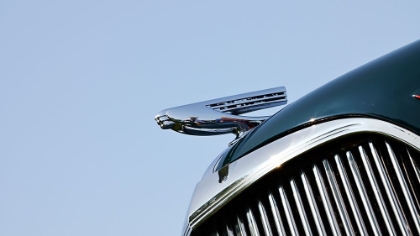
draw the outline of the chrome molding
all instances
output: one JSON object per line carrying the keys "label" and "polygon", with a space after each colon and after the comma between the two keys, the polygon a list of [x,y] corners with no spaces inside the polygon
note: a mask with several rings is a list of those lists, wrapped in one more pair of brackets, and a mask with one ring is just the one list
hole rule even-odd
{"label": "chrome molding", "polygon": [[[356,133],[365,132],[377,133],[400,141],[420,151],[420,136],[410,131],[390,123],[384,121],[368,118],[344,118],[323,123],[315,124],[306,128],[279,139],[262,147],[234,162],[229,165],[229,178],[220,184],[218,173],[207,173],[197,185],[194,193],[192,199],[188,213],[188,230],[193,229],[233,198],[244,190],[250,185],[272,170],[278,168],[287,161],[311,149],[331,140],[347,135]],[[357,166],[351,166],[352,173],[348,173],[355,177],[358,189],[363,193],[364,187],[359,177]],[[337,179],[329,175],[327,180],[319,179],[319,184],[324,185],[327,183],[333,186]],[[339,205],[342,200],[342,196],[338,194],[333,198]],[[400,216],[399,221],[401,229],[405,221],[405,216]],[[362,199],[364,204],[367,208],[371,208],[370,202],[366,199]],[[318,209],[311,204],[311,211],[317,216]],[[319,234],[326,230],[316,222]],[[369,216],[369,219],[372,224],[377,224],[374,216]],[[325,162],[322,168],[328,171],[329,167],[329,162]],[[311,192],[304,189],[309,199],[313,199]],[[379,203],[383,201],[379,193],[375,197]],[[345,212],[341,212],[340,217],[348,218],[348,214]],[[367,169],[371,169],[371,163],[363,163]],[[356,227],[364,229],[364,226],[358,221]],[[351,193],[354,190],[346,189],[351,194],[346,194],[348,198],[352,198]],[[350,164],[352,163],[352,157],[349,153],[347,157]],[[396,232],[393,228],[388,225],[388,232]],[[274,200],[270,198],[270,205],[278,204]],[[352,226],[349,225],[345,231],[352,232]],[[376,183],[376,180],[370,176],[368,181]],[[382,214],[386,215],[389,214],[385,209],[381,209]],[[320,167],[314,167],[315,176]],[[329,219],[330,224],[334,225],[334,218]],[[280,225],[275,226],[279,228],[279,232],[283,231]],[[411,204],[410,196],[405,196]],[[336,158],[335,161],[339,162],[342,160]],[[305,183],[305,177],[303,174],[302,179]],[[414,215],[419,214],[416,212],[410,212]],[[329,202],[324,202],[326,208]],[[361,155],[363,155],[364,150],[361,150]],[[276,218],[281,215],[275,214]]]}
{"label": "chrome molding", "polygon": [[166,109],[160,112],[155,116],[155,120],[162,129],[171,129],[177,132],[187,134],[204,136],[233,133],[238,137],[247,131],[254,128],[271,116],[254,117],[238,116],[241,114],[282,105],[287,104],[287,96],[285,87],[274,88],[257,91],[200,102],[182,106]]}

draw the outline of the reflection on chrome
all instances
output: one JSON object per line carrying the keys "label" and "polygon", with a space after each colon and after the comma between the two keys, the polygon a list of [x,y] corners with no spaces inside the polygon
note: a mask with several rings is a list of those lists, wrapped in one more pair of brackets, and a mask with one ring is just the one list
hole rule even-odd
{"label": "reflection on chrome", "polygon": [[[311,149],[327,142],[347,135],[367,132],[378,134],[398,140],[419,151],[420,143],[420,137],[408,130],[384,121],[368,118],[344,118],[317,124],[288,135],[248,154],[229,165],[229,178],[220,183],[220,177],[217,172],[208,172],[197,185],[191,203],[188,214],[189,227],[194,228],[232,199],[269,172],[295,157]],[[371,225],[378,225],[375,216],[370,214],[371,204],[367,198],[365,187],[361,179],[357,165],[355,165],[351,154],[347,154],[351,172],[339,177],[347,179],[350,175],[355,179],[357,190],[361,192],[362,200],[361,204],[368,210],[368,217]],[[330,165],[336,162],[340,164],[343,159],[336,157],[332,162],[326,161],[320,166],[315,166],[313,170],[321,190],[327,185],[331,188],[337,189],[335,185],[343,179],[338,179],[332,174]],[[305,188],[304,195],[309,199],[310,211],[315,216],[319,216],[319,210],[314,202],[314,197],[308,185],[305,173],[302,173],[302,180]],[[322,220],[331,225],[332,230],[336,230],[337,223],[331,215],[326,219],[321,219],[314,221],[318,233],[324,233],[325,231]],[[388,211],[379,204],[383,202],[382,196],[378,196],[378,192],[374,192],[376,201],[379,206],[381,213],[387,215]],[[340,205],[344,197],[343,193],[334,192],[332,200]],[[365,226],[358,222],[354,225],[346,227],[348,232],[354,231],[354,227],[360,228],[363,233]],[[373,176],[367,176],[372,186],[377,186],[377,181],[387,183],[386,179],[382,180],[372,180]],[[346,219],[350,216],[342,206],[340,218]],[[280,214],[276,214],[276,207],[272,208],[274,219],[280,219]],[[346,186],[345,190],[346,198],[353,198],[346,192],[355,192]],[[362,158],[368,170],[371,166],[367,158]],[[269,198],[269,206],[278,205],[273,198]],[[389,232],[396,232],[391,224],[386,224]],[[324,199],[323,204],[326,209],[331,203]],[[330,174],[321,178],[319,170]],[[396,220],[404,225],[405,217]],[[275,225],[279,232],[283,231],[281,225]],[[408,202],[412,204],[411,196],[407,195]],[[363,157],[366,151],[362,150],[360,155]],[[417,215],[416,210],[410,214]],[[349,208],[361,207],[354,205]],[[293,180],[290,184],[293,190]],[[406,232],[408,228],[402,227]],[[338,172],[344,172],[338,168]],[[282,204],[286,203],[285,199]]]}
{"label": "reflection on chrome", "polygon": [[205,136],[232,133],[238,138],[245,132],[254,128],[271,116],[254,117],[238,116],[241,114],[278,106],[283,105],[287,103],[286,87],[277,87],[268,89],[215,99],[167,109],[160,112],[154,117],[161,129],[171,129],[177,132],[187,134]]}

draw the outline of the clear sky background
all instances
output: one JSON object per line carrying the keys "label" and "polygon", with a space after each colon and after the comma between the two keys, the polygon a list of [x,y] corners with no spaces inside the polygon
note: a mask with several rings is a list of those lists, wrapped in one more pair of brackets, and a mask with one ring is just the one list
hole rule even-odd
{"label": "clear sky background", "polygon": [[149,235],[180,235],[186,211],[195,186],[210,163],[227,145],[234,135],[214,137],[194,137],[161,130],[154,121],[155,114],[166,108],[214,98],[283,85],[287,87],[290,103],[312,90],[365,63],[420,38],[420,1],[389,2],[379,1],[369,3],[361,1],[351,3],[271,1],[49,1],[0,0],[0,236]]}

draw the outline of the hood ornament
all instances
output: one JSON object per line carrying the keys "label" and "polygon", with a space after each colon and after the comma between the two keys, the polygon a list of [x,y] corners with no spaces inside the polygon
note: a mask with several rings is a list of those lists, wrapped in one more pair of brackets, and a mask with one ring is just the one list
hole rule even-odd
{"label": "hood ornament", "polygon": [[171,129],[177,132],[185,134],[204,136],[224,134],[231,133],[235,134],[237,138],[241,137],[244,133],[254,128],[272,116],[251,117],[243,116],[238,116],[241,114],[278,106],[283,105],[287,103],[286,87],[277,87],[273,88],[257,91],[205,101],[177,107],[166,109],[158,113],[154,118],[162,129]]}

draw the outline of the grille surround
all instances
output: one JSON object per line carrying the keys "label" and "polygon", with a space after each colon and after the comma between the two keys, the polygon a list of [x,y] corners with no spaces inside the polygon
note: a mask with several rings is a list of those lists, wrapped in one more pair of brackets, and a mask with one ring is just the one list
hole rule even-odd
{"label": "grille surround", "polygon": [[298,156],[313,149],[340,138],[356,134],[378,134],[382,136],[397,140],[419,151],[420,151],[420,136],[417,134],[400,126],[384,121],[372,118],[354,117],[343,117],[332,120],[323,120],[321,123],[315,122],[310,126],[303,127],[260,148],[229,164],[229,168],[225,174],[229,177],[224,181],[219,183],[219,172],[212,171],[217,162],[218,158],[212,163],[204,174],[202,180],[198,182],[191,200],[186,219],[182,235],[186,236],[190,236],[192,231],[196,229],[229,202],[257,181],[273,170],[283,165]]}
{"label": "grille surround", "polygon": [[420,183],[418,167],[420,156],[418,151],[402,143],[374,134],[361,134],[336,140],[301,155],[291,160],[287,163],[263,177],[225,206],[199,227],[192,232],[192,236],[201,235],[355,235],[382,235],[392,234],[413,235],[419,232],[418,203]]}

